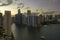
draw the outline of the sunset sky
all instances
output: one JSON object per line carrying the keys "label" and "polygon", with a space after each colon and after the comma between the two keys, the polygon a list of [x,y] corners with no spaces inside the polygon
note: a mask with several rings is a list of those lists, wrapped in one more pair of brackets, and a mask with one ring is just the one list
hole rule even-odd
{"label": "sunset sky", "polygon": [[[53,11],[51,10],[56,11],[60,11],[60,0],[13,0],[13,3],[11,5],[7,6],[0,6],[0,12],[4,12],[4,10],[8,10],[12,11],[12,15],[16,14],[17,12],[17,3],[19,3],[19,2],[24,4],[24,6],[21,10],[23,14],[24,11],[25,13],[27,9],[26,8],[26,7],[30,7],[28,8],[32,10],[32,12],[36,12],[36,9],[40,9],[39,10],[41,9],[45,11]],[[2,3],[7,3],[7,0],[3,1],[5,0],[2,0]]]}

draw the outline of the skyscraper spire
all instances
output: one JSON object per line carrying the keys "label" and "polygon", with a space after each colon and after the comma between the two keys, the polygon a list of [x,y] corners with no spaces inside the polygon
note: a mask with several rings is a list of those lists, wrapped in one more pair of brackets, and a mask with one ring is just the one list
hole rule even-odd
{"label": "skyscraper spire", "polygon": [[19,10],[18,8],[18,14],[22,13],[21,12],[20,8]]}

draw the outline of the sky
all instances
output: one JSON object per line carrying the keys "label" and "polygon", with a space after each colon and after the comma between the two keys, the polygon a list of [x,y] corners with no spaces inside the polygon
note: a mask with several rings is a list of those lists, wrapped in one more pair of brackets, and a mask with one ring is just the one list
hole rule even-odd
{"label": "sky", "polygon": [[[27,11],[27,9],[29,9],[33,12],[37,12],[35,11],[38,9],[40,13],[41,10],[46,11],[60,11],[60,7],[59,3],[60,5],[60,0],[12,0],[10,5],[5,6],[4,4],[4,6],[0,6],[0,11],[1,12],[5,13],[3,12],[6,10],[10,10],[12,13],[12,15],[15,15],[17,12],[18,3],[23,3],[24,7],[22,8],[21,9],[22,14],[23,13]],[[0,0],[0,4],[1,5],[1,3],[8,4],[9,2],[10,1],[11,1],[11,0],[8,1],[6,0]],[[18,6],[21,7],[23,5]]]}

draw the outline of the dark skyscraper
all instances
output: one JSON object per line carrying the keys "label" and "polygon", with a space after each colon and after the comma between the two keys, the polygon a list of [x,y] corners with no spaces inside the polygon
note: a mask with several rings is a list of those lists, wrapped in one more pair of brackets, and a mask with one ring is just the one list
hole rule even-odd
{"label": "dark skyscraper", "polygon": [[22,14],[20,9],[18,9],[18,12],[15,16],[15,24],[20,24],[18,25],[22,24]]}
{"label": "dark skyscraper", "polygon": [[18,8],[18,14],[22,13],[21,12],[20,8],[19,10]]}
{"label": "dark skyscraper", "polygon": [[2,16],[2,13],[0,13],[0,16]]}

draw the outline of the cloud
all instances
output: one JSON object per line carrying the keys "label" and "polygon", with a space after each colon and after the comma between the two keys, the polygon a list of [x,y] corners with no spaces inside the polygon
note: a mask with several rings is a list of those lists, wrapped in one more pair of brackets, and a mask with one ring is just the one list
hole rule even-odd
{"label": "cloud", "polygon": [[12,0],[0,0],[1,3],[0,6],[6,6],[12,4]]}
{"label": "cloud", "polygon": [[52,0],[53,2],[57,2],[57,0]]}

